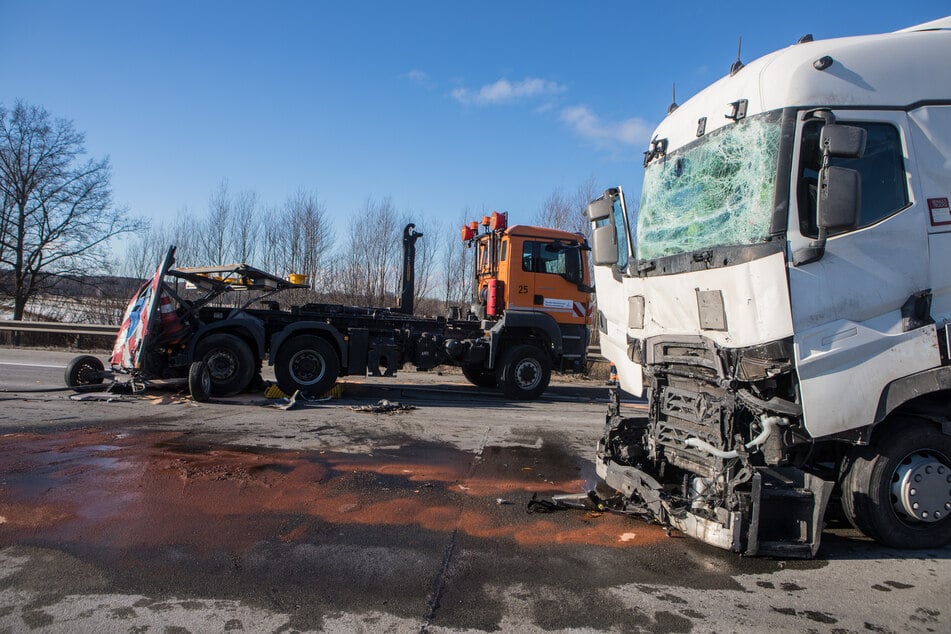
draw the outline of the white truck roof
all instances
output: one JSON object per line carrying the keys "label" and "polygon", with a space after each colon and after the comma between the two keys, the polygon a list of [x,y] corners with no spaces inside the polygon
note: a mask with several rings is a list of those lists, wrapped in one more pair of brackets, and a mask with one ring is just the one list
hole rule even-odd
{"label": "white truck roof", "polygon": [[[655,131],[656,138],[667,138],[669,151],[695,140],[698,120],[707,117],[705,133],[709,133],[731,122],[725,115],[731,112],[730,103],[744,99],[748,101],[747,116],[786,107],[878,107],[887,109],[904,108],[921,102],[940,101],[951,102],[951,16],[891,33],[812,41],[793,45],[766,55],[748,64],[733,76],[726,76],[688,100],[662,121]],[[823,70],[817,70],[813,63],[824,57],[831,57],[833,63]]]}

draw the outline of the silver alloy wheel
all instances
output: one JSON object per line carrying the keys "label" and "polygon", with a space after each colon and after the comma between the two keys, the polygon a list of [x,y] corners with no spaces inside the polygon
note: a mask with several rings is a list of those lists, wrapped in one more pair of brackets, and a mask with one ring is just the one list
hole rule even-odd
{"label": "silver alloy wheel", "polygon": [[916,452],[905,458],[895,471],[892,478],[891,493],[894,507],[899,516],[921,522],[939,522],[951,513],[951,468],[934,455],[922,452]]}
{"label": "silver alloy wheel", "polygon": [[514,379],[519,388],[526,391],[532,390],[537,387],[542,379],[543,372],[540,363],[535,358],[524,358],[515,365],[514,372]]}
{"label": "silver alloy wheel", "polygon": [[292,379],[301,385],[312,385],[320,381],[323,377],[326,371],[326,365],[322,356],[313,350],[306,349],[295,352],[288,363],[288,368]]}

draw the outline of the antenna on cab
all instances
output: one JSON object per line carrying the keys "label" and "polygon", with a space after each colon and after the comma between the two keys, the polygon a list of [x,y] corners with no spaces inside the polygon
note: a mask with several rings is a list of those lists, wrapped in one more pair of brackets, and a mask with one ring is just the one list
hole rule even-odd
{"label": "antenna on cab", "polygon": [[737,55],[736,61],[732,65],[730,71],[730,76],[733,76],[741,70],[745,66],[741,59],[741,52],[742,38],[741,36],[738,38]]}

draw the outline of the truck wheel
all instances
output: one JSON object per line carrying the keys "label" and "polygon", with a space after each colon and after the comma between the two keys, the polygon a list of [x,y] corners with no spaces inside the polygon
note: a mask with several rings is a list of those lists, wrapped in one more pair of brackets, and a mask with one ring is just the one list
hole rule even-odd
{"label": "truck wheel", "polygon": [[498,385],[506,396],[517,399],[526,400],[536,399],[543,393],[549,384],[551,373],[551,363],[548,357],[542,350],[535,346],[526,344],[513,347],[506,355],[498,373]]}
{"label": "truck wheel", "polygon": [[486,368],[481,364],[471,365],[467,364],[461,366],[462,372],[466,379],[472,384],[479,387],[496,387],[497,383],[495,372]]}
{"label": "truck wheel", "polygon": [[226,396],[236,394],[244,390],[249,384],[254,374],[255,358],[248,345],[237,336],[225,333],[215,333],[204,338],[196,346],[194,360],[203,362],[207,365],[211,380],[211,394],[217,396]]}
{"label": "truck wheel", "polygon": [[936,548],[951,543],[951,436],[944,434],[933,425],[908,419],[893,420],[893,427],[870,446],[857,449],[842,485],[842,508],[850,522],[864,534],[887,546],[910,549]]}
{"label": "truck wheel", "polygon": [[300,335],[292,338],[281,346],[275,360],[275,375],[279,388],[289,395],[299,390],[303,395],[312,397],[324,395],[334,385],[339,375],[340,362],[334,347],[321,337],[312,335]]}
{"label": "truck wheel", "polygon": [[67,387],[76,387],[86,385],[101,384],[103,381],[103,376],[104,364],[97,358],[90,355],[83,355],[72,358],[65,369],[65,383]]}
{"label": "truck wheel", "polygon": [[188,383],[189,391],[193,399],[197,402],[206,402],[209,398],[211,394],[212,384],[211,376],[207,364],[202,361],[196,361],[189,366]]}

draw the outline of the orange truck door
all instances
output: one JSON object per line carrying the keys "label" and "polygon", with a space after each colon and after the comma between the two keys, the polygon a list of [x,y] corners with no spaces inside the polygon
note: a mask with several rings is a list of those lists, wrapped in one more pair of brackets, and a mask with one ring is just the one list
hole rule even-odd
{"label": "orange truck door", "polygon": [[525,279],[526,293],[518,295],[519,299],[524,298],[524,307],[550,314],[560,324],[587,324],[588,296],[578,288],[578,281],[569,281],[570,271],[574,270],[579,275],[587,275],[582,270],[580,254],[577,248],[568,246],[562,243],[538,240],[525,240],[522,245],[521,256],[521,268]]}

